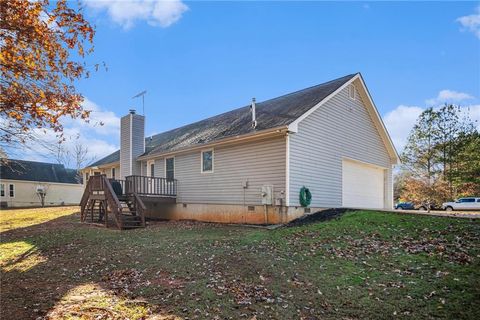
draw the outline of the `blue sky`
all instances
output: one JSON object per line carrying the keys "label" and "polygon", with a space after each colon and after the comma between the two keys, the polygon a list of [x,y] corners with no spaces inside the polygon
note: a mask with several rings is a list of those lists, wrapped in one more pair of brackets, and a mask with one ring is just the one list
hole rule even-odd
{"label": "blue sky", "polygon": [[[143,90],[148,90],[146,97],[147,135],[157,133],[248,104],[252,96],[260,101],[356,72],[362,73],[398,149],[402,148],[404,140],[416,117],[425,106],[452,102],[471,107],[472,118],[480,118],[480,2],[288,2],[280,1],[258,2],[182,2],[178,0],[159,4],[153,1],[121,2],[116,1],[86,2],[86,17],[96,25],[95,52],[87,59],[90,64],[105,61],[109,71],[100,70],[78,84],[79,91],[87,98],[84,106],[94,109],[92,124],[99,119],[105,122],[104,127],[67,122],[67,133],[80,133],[97,159],[118,147],[118,118],[134,107],[141,111],[141,100],[131,100],[132,96]],[[34,159],[46,158],[37,150],[27,152],[27,157]]]}

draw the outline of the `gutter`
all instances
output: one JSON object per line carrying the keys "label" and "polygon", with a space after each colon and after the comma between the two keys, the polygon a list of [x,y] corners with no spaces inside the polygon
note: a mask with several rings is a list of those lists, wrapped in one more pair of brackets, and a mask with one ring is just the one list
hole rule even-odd
{"label": "gutter", "polygon": [[241,135],[239,135],[218,140],[208,143],[201,144],[193,146],[189,146],[175,150],[175,151],[160,152],[152,154],[142,155],[136,158],[139,160],[149,160],[157,158],[193,151],[200,149],[240,142],[253,140],[264,137],[277,136],[283,135],[288,132],[288,125],[283,126],[278,127],[257,131]]}

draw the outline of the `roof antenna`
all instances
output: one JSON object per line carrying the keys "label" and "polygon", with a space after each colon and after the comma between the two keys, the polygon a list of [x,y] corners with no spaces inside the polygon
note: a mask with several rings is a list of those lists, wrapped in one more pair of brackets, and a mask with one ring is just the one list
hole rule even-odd
{"label": "roof antenna", "polygon": [[132,97],[132,99],[133,99],[137,98],[141,96],[142,98],[142,113],[145,117],[144,99],[144,97],[147,92],[145,89],[144,91],[143,91]]}
{"label": "roof antenna", "polygon": [[255,129],[257,125],[256,116],[256,99],[254,98],[252,98],[251,108],[252,116],[252,125],[253,129]]}

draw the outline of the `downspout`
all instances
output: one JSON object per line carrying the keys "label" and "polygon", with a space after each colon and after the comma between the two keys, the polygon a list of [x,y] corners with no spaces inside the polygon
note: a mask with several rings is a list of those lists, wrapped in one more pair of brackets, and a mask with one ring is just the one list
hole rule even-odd
{"label": "downspout", "polygon": [[268,225],[268,209],[267,204],[264,204],[264,216],[265,224]]}

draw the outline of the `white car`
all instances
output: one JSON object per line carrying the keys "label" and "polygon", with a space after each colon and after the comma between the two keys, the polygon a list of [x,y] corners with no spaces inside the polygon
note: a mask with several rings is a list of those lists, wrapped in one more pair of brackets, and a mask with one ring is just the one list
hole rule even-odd
{"label": "white car", "polygon": [[468,197],[464,198],[460,198],[454,202],[447,202],[442,204],[442,209],[449,211],[457,210],[461,211],[466,210],[476,210],[480,211],[480,197]]}

